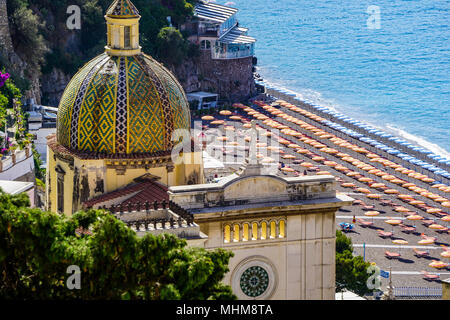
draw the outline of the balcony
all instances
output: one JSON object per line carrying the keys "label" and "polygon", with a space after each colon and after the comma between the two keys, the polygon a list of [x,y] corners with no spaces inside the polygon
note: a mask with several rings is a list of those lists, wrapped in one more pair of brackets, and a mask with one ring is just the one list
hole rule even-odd
{"label": "balcony", "polygon": [[246,49],[237,51],[230,51],[214,50],[214,47],[212,50],[212,59],[234,59],[250,57],[254,56],[254,52],[253,48]]}

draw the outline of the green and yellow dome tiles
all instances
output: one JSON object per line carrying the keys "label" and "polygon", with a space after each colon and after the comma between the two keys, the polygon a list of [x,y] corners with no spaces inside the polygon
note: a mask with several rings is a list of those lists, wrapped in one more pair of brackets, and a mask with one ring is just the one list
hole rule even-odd
{"label": "green and yellow dome tiles", "polygon": [[186,97],[180,84],[170,72],[152,58],[143,54],[131,56],[111,56],[105,53],[91,60],[72,78],[63,95],[59,106],[57,124],[57,139],[58,143],[73,151],[106,153],[110,154],[151,153],[162,151],[171,151],[173,143],[171,140],[173,131],[177,129],[190,129],[190,112]]}

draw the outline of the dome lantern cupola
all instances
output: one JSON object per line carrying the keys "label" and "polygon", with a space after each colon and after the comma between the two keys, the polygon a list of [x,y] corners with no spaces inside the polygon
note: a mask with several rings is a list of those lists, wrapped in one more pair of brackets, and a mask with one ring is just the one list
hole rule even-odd
{"label": "dome lantern cupola", "polygon": [[122,56],[129,56],[138,54],[142,51],[139,45],[139,20],[141,17],[132,2],[128,0],[115,0],[111,6],[107,10],[105,17],[107,25],[107,46],[105,47],[106,51],[109,55]]}

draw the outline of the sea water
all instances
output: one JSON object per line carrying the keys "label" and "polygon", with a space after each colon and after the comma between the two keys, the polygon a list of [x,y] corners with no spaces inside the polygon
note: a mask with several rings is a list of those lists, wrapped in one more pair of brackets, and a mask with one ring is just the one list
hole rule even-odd
{"label": "sea water", "polygon": [[249,28],[249,35],[256,38],[256,55],[258,59],[258,72],[266,81],[299,93],[318,104],[329,106],[351,117],[368,123],[421,145],[438,154],[450,157],[450,85],[449,66],[450,54],[449,1],[433,0],[412,0],[408,1],[388,0],[277,0],[233,0],[229,1],[215,1],[239,9],[237,17],[241,26]]}

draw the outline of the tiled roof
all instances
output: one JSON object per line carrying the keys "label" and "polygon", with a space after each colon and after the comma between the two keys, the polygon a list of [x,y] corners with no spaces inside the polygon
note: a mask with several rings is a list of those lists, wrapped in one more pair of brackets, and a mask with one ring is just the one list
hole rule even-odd
{"label": "tiled roof", "polygon": [[222,36],[219,40],[221,42],[231,44],[231,43],[236,44],[248,44],[256,42],[256,39],[253,38],[246,35],[248,28],[235,27]]}
{"label": "tiled roof", "polygon": [[223,23],[239,10],[237,9],[221,5],[214,3],[200,3],[195,6],[194,11],[194,15],[199,18],[208,20],[213,21],[219,23]]}
{"label": "tiled roof", "polygon": [[127,196],[131,196],[125,200],[115,204],[116,205],[122,204],[127,205],[128,203],[135,204],[139,201],[143,205],[147,200],[152,205],[155,200],[160,203],[164,200],[169,201],[169,197],[167,193],[168,188],[160,183],[155,181],[148,180],[134,183],[117,190],[101,195],[85,202],[82,206],[89,208],[95,205],[101,205],[106,202],[116,199],[125,197]]}
{"label": "tiled roof", "polygon": [[139,16],[139,12],[138,11],[132,2],[128,0],[115,0],[107,10],[106,15],[114,17],[116,16],[119,17],[135,17]]}

